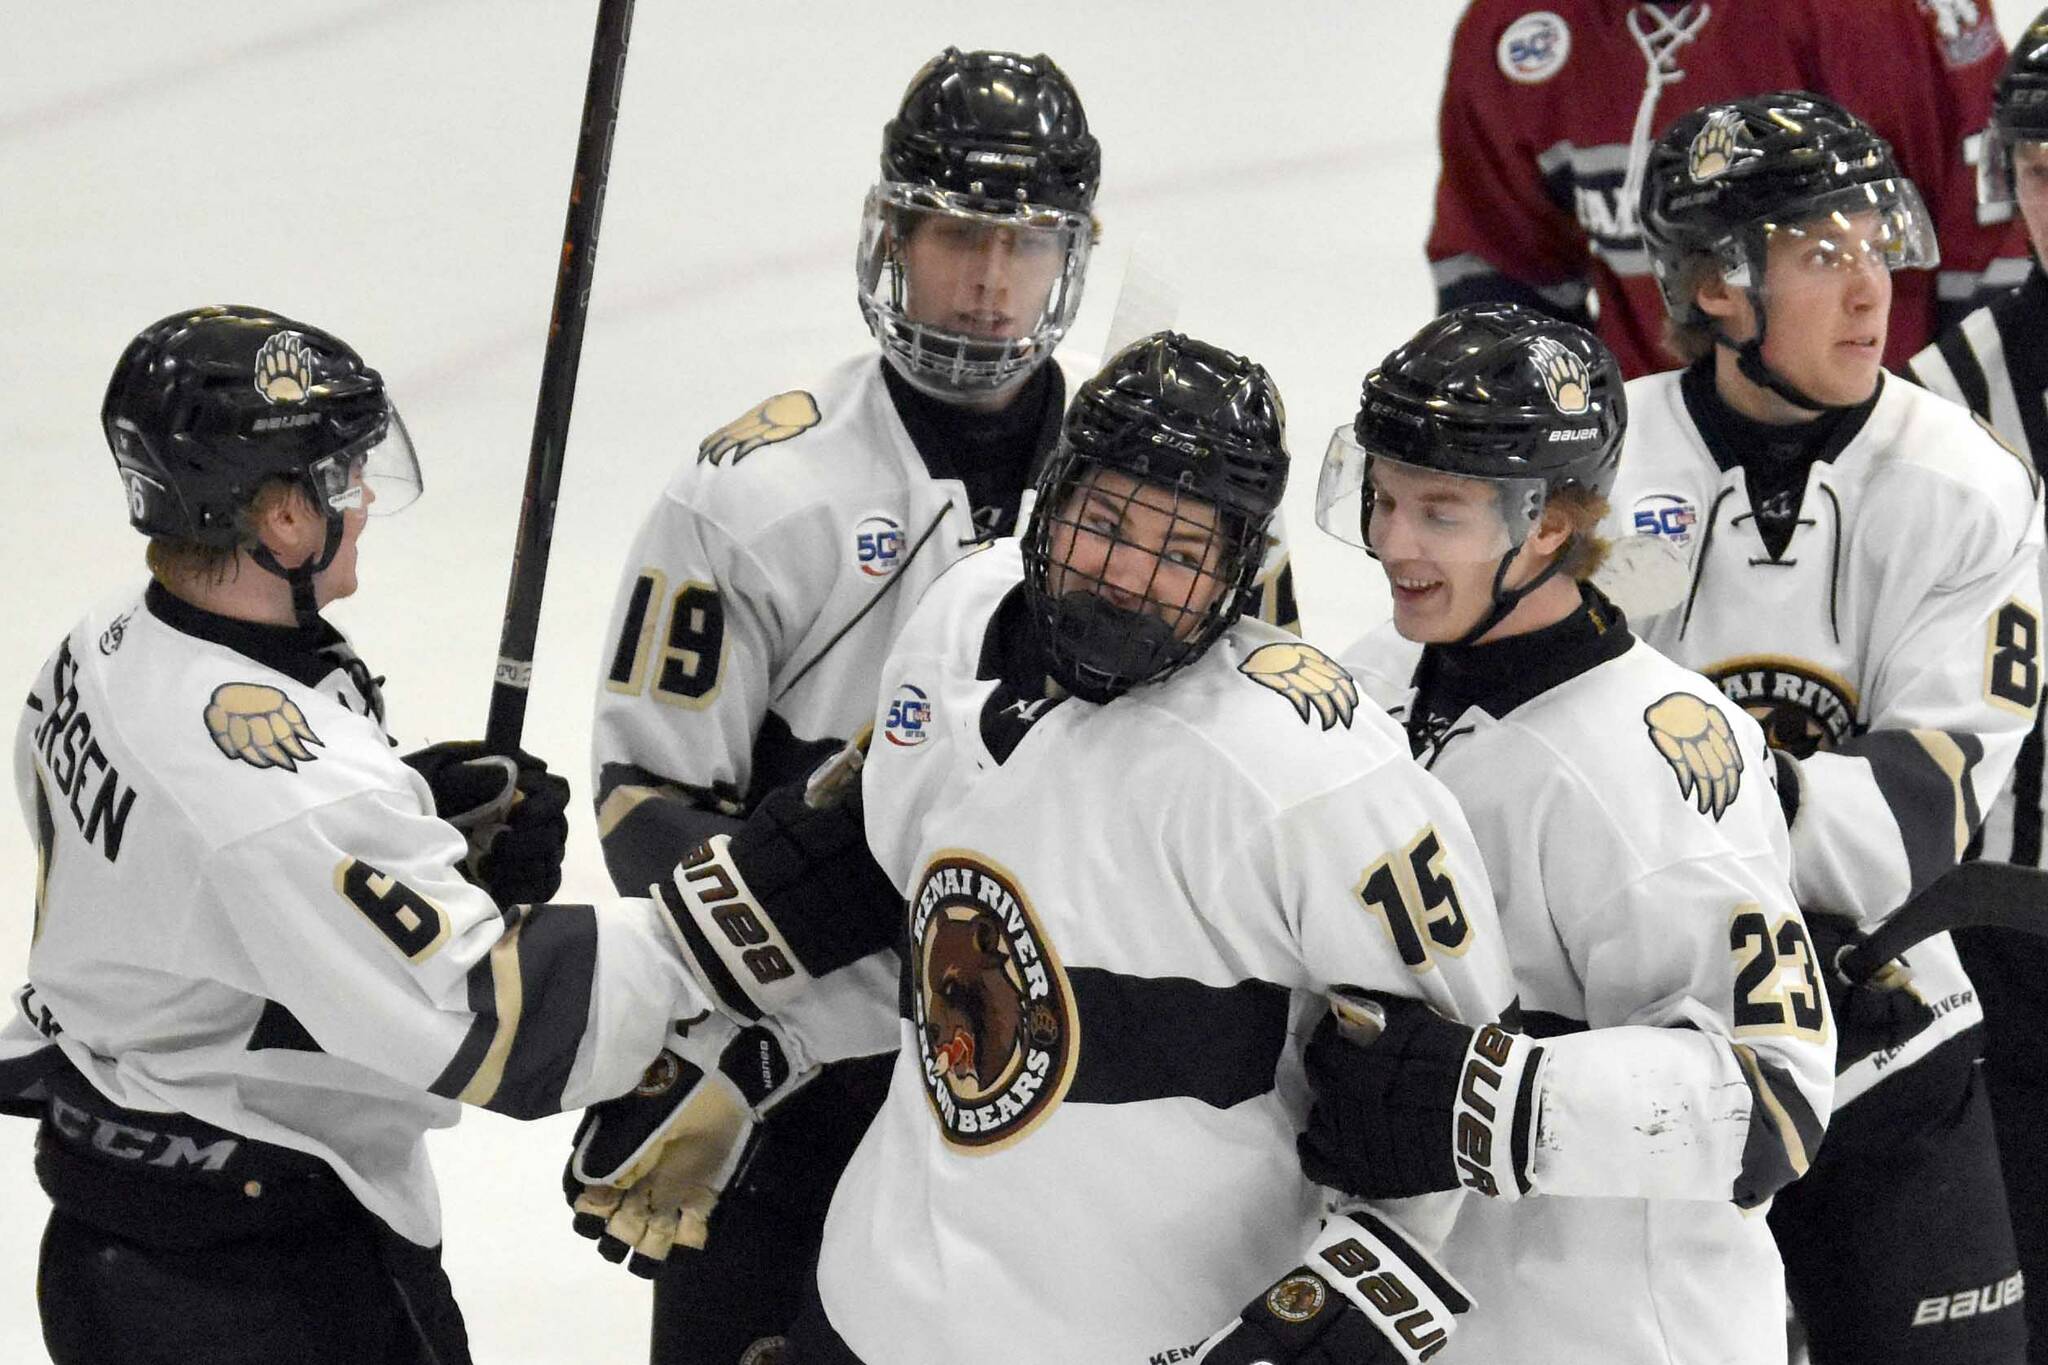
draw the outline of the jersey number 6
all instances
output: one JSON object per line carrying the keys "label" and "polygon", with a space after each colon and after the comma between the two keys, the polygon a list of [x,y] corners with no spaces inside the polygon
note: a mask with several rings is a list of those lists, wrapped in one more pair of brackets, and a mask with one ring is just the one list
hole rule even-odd
{"label": "jersey number 6", "polygon": [[[705,706],[716,694],[723,660],[725,628],[722,599],[714,586],[700,581],[685,581],[671,595],[665,594],[665,576],[650,568],[638,576],[628,599],[624,622],[607,677],[608,690],[636,696],[648,682],[650,653],[655,655],[651,690],[656,700],[693,709]],[[663,624],[661,648],[653,650],[657,623]]]}

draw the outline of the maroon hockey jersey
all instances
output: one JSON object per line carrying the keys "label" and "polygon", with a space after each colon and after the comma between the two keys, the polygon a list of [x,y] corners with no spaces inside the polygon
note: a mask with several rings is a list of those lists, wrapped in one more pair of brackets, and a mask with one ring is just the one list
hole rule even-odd
{"label": "maroon hockey jersey", "polygon": [[1626,0],[1471,0],[1455,34],[1440,118],[1442,166],[1428,251],[1442,309],[1488,299],[1515,299],[1583,320],[1589,291],[1597,297],[1598,330],[1631,378],[1677,365],[1660,343],[1665,312],[1638,230],[1633,196],[1624,192],[1633,144],[1646,146],[1681,115],[1702,105],[1777,89],[1808,88],[1845,104],[1892,143],[1902,168],[1918,185],[1934,220],[1942,257],[1939,270],[1898,273],[1885,362],[1896,369],[1986,293],[2016,285],[2026,273],[2025,236],[2007,210],[1980,211],[1975,201],[1973,161],[2006,53],[1989,0],[1701,0],[1653,5]]}

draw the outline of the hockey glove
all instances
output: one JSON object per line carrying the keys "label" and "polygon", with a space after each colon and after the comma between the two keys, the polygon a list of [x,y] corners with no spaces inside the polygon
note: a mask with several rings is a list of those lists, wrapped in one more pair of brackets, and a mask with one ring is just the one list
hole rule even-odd
{"label": "hockey glove", "polygon": [[1440,1016],[1422,1001],[1364,992],[1381,1007],[1386,1022],[1377,1040],[1364,1045],[1345,1037],[1337,1013],[1324,1016],[1303,1056],[1313,1099],[1306,1130],[1296,1144],[1305,1175],[1316,1183],[1367,1199],[1401,1198],[1468,1187],[1490,1196],[1513,1199],[1528,1192],[1542,1047],[1491,1022],[1476,1030]]}
{"label": "hockey glove", "polygon": [[560,886],[562,862],[568,834],[567,808],[571,790],[566,780],[549,772],[542,760],[522,752],[509,756],[487,754],[478,741],[448,741],[405,755],[402,760],[422,775],[431,790],[439,816],[464,834],[470,848],[461,866],[465,875],[502,905],[546,902]]}
{"label": "hockey glove", "polygon": [[794,1076],[782,1046],[769,1028],[758,1026],[740,1030],[720,1053],[715,1069],[708,1072],[671,1050],[664,1050],[631,1093],[588,1108],[578,1127],[564,1177],[564,1192],[574,1208],[574,1230],[599,1242],[599,1252],[614,1263],[627,1258],[631,1272],[652,1279],[675,1246],[701,1251],[708,1240],[710,1219],[723,1192],[740,1173],[752,1148],[759,1119],[810,1076]]}
{"label": "hockey glove", "polygon": [[676,940],[693,972],[735,1020],[756,1020],[801,994],[807,981],[894,945],[902,929],[903,899],[867,848],[857,764],[842,753],[807,780],[771,790],[736,833],[716,836],[692,850],[677,867],[671,886],[658,887]]}
{"label": "hockey glove", "polygon": [[1871,1054],[1903,1045],[1933,1022],[1935,1014],[1914,988],[1910,973],[1901,960],[1893,959],[1867,979],[1851,983],[1838,967],[1840,957],[1866,937],[1850,917],[1808,910],[1803,913],[1837,1026],[1837,1075]]}
{"label": "hockey glove", "polygon": [[1416,1365],[1440,1352],[1471,1300],[1430,1257],[1389,1224],[1361,1211],[1331,1218],[1305,1264],[1288,1273],[1247,1306],[1237,1320],[1209,1339],[1195,1359],[1205,1365]]}

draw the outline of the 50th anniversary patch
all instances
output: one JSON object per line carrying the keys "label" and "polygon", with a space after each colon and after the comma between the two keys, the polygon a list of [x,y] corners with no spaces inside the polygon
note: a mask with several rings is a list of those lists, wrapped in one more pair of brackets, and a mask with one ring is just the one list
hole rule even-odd
{"label": "50th anniversary patch", "polygon": [[1057,1107],[1072,1080],[1079,1044],[1071,985],[1029,905],[1007,872],[969,854],[950,852],[931,861],[911,902],[912,996],[927,1099],[948,1143],[972,1151],[991,1151],[1023,1137]]}

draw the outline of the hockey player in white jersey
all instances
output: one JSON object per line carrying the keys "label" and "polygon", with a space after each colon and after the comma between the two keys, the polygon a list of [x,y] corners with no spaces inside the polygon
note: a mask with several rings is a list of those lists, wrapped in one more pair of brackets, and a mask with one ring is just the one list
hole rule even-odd
{"label": "hockey player in white jersey", "polygon": [[1368,374],[1356,423],[1333,436],[1318,489],[1318,522],[1379,558],[1393,587],[1393,618],[1342,657],[1365,689],[1391,691],[1417,757],[1461,802],[1487,865],[1516,977],[1522,1031],[1505,1050],[1498,1104],[1477,1109],[1461,1093],[1459,1065],[1474,1032],[1413,1003],[1389,1004],[1386,1033],[1360,1048],[1325,1026],[1306,1053],[1315,1106],[1300,1150],[1310,1176],[1359,1196],[1387,1198],[1474,1187],[1441,1254],[1480,1304],[1442,1360],[1765,1362],[1785,1359],[1783,1270],[1766,1223],[1752,1213],[1811,1164],[1829,1111],[1835,1057],[1825,989],[1790,883],[1790,849],[1761,729],[1710,683],[1634,639],[1621,612],[1587,582],[1606,549],[1596,530],[1620,457],[1627,410],[1618,366],[1592,334],[1516,305],[1472,305],[1434,320]]}
{"label": "hockey player in white jersey", "polygon": [[[2031,268],[2019,287],[1971,313],[1913,358],[1906,375],[1969,409],[2040,470],[2048,456],[2048,276],[2041,265],[2048,251],[2048,10],[2021,35],[1995,88],[1992,124],[1983,138],[1978,195],[1985,214],[2020,213],[2032,247]],[[2038,1120],[2048,1109],[2048,1069],[2039,1056],[2038,1039],[2048,1026],[2048,941],[2008,929],[1978,926],[1955,933],[1956,946],[1985,1013],[1984,1077],[1992,1106],[2021,1268],[2038,1292],[2024,1300],[2031,1363],[2048,1365],[2048,1221],[2048,1129]],[[2044,865],[2044,828],[2048,828],[2048,746],[2040,711],[2019,752],[2010,780],[1987,816],[1973,856],[2037,868]]]}
{"label": "hockey player in white jersey", "polygon": [[[1280,400],[1261,367],[1200,342],[1165,333],[1134,343],[1079,389],[1022,535],[960,561],[928,591],[885,663],[864,783],[868,843],[903,896],[900,1049],[887,1099],[835,1193],[797,1354],[803,1362],[1112,1361],[1419,1361],[1438,1350],[1467,1301],[1428,1254],[1457,1198],[1329,1219],[1292,1155],[1306,1105],[1296,1048],[1340,984],[1418,998],[1473,1024],[1493,1019],[1512,994],[1491,896],[1458,807],[1409,757],[1403,735],[1328,658],[1274,627],[1242,619],[1287,474]],[[703,969],[737,1017],[774,1014],[807,1050],[828,1054],[841,1030],[831,978],[792,968],[818,930],[750,893],[751,870],[713,840],[677,878],[708,950]],[[795,907],[809,919],[836,922],[836,906]]]}
{"label": "hockey player in white jersey", "polygon": [[[1957,407],[1880,371],[1893,269],[1932,265],[1936,252],[1918,196],[1869,127],[1821,97],[1788,91],[1695,110],[1672,127],[1652,151],[1640,216],[1688,369],[1631,382],[1628,450],[1611,499],[1617,526],[1672,543],[1688,565],[1682,600],[1634,623],[1647,642],[1706,675],[1765,724],[1790,825],[1794,888],[1825,961],[1957,863],[2010,772],[2039,702],[2042,512],[2036,474]],[[1828,1141],[1810,1173],[1778,1198],[1770,1217],[1816,1362],[2018,1361],[2022,1348],[2015,1255],[1977,1058],[1981,1010],[1944,935],[1906,954],[1911,990],[1847,990],[1836,999],[1841,1062]]]}
{"label": "hockey player in white jersey", "polygon": [[319,610],[355,590],[365,517],[403,507],[420,489],[413,451],[379,374],[333,335],[262,310],[234,306],[176,313],[140,333],[119,359],[102,416],[154,579],[89,611],[30,684],[15,743],[15,782],[39,852],[28,985],[11,996],[0,1038],[0,1109],[41,1118],[36,1169],[54,1204],[43,1243],[38,1295],[50,1357],[61,1365],[90,1362],[467,1361],[462,1320],[439,1267],[440,1215],[424,1134],[455,1122],[462,1102],[525,1118],[626,1092],[662,1050],[669,1021],[704,1009],[657,904],[541,905],[559,885],[568,785],[530,757],[483,758],[480,744],[446,744],[401,757],[387,734],[378,680]]}
{"label": "hockey player in white jersey", "polygon": [[[857,259],[858,300],[881,349],[843,363],[819,383],[773,396],[708,437],[679,470],[643,523],[629,555],[611,623],[593,741],[600,834],[614,883],[629,894],[666,879],[678,855],[705,838],[733,831],[870,720],[882,659],[909,612],[935,577],[990,536],[1011,533],[1038,465],[1055,437],[1069,385],[1055,354],[1078,308],[1091,247],[1101,154],[1073,84],[1048,57],[947,50],[916,73],[882,139],[881,176],[868,195]],[[752,1155],[744,1182],[723,1200],[712,1246],[667,1268],[656,1281],[656,1361],[733,1365],[752,1344],[779,1336],[791,1321],[833,1183],[879,1101],[890,1069],[887,1055],[834,1067],[780,1112]],[[1290,580],[1279,555],[1263,601],[1273,620],[1293,621]],[[878,1003],[878,1048],[894,1049],[894,995]],[[658,1259],[643,1247],[634,1267],[651,1273]]]}

